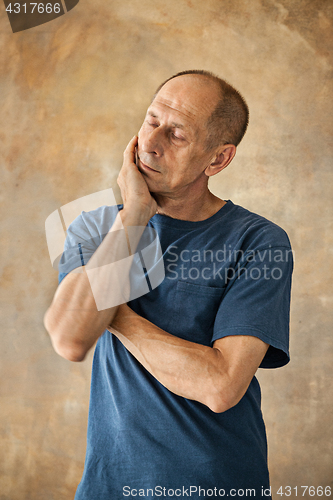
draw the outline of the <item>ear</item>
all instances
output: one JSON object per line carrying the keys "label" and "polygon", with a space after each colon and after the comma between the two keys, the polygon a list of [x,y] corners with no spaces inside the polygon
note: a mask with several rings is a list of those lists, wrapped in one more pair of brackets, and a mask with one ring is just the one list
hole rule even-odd
{"label": "ear", "polygon": [[236,145],[227,144],[219,148],[216,152],[212,161],[209,166],[205,169],[205,173],[208,177],[215,175],[227,167],[234,157],[236,153]]}

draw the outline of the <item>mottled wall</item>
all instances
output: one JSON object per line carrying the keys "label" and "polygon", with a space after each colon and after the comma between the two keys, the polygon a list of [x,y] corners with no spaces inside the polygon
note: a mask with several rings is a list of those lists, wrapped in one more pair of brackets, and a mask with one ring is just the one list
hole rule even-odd
{"label": "mottled wall", "polygon": [[330,277],[332,273],[331,256],[331,148],[332,2],[323,0],[205,0],[111,0],[82,0],[71,12],[47,24],[16,34],[11,32],[2,2],[0,6],[1,196],[1,326],[2,330],[0,408],[1,461],[0,500],[65,500],[73,498],[83,467],[90,378],[91,356],[82,364],[69,363],[55,354],[42,324],[42,318],[56,287],[56,274],[49,263],[43,224],[50,213],[67,202],[108,187],[114,187],[124,148],[139,127],[153,90],[165,78],[182,69],[202,68],[212,70],[234,84],[247,98],[251,111],[250,127],[233,163],[210,184],[214,192],[263,215],[285,228],[290,236],[296,256],[293,290],[291,332],[291,363],[282,369],[260,372],[269,442],[269,455],[273,492],[280,486],[332,485],[332,354]]}

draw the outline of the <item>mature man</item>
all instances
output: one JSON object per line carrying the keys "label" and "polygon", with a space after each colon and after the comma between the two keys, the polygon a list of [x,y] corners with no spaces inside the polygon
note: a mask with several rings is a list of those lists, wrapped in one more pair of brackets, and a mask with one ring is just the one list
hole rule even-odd
{"label": "mature man", "polygon": [[[231,162],[247,127],[249,109],[240,94],[224,81],[208,72],[192,71],[177,74],[158,88],[138,135],[131,140],[124,153],[124,161],[118,180],[123,199],[123,207],[104,207],[81,215],[69,228],[66,247],[60,266],[60,284],[52,304],[44,318],[56,352],[70,360],[81,361],[97,340],[93,366],[86,461],[83,477],[76,494],[76,500],[118,500],[125,497],[207,498],[224,496],[270,498],[265,429],[260,408],[260,389],[255,373],[259,366],[268,368],[282,366],[288,362],[289,312],[292,260],[289,240],[284,231],[266,219],[213,195],[208,188],[208,178],[220,172]],[[166,275],[161,285],[127,304],[98,310],[89,279],[89,272],[125,254],[127,245],[119,229],[137,230],[131,240],[131,250],[139,243],[143,229],[147,225],[157,232],[162,249]],[[123,285],[117,276],[100,293],[110,294]],[[123,272],[125,282],[131,271]],[[83,264],[83,273],[74,272]]]}

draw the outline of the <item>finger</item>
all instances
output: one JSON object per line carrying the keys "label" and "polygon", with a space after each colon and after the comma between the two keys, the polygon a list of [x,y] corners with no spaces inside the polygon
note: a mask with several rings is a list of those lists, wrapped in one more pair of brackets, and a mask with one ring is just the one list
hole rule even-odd
{"label": "finger", "polygon": [[124,159],[127,159],[134,163],[135,163],[135,154],[136,148],[138,141],[138,137],[136,134],[130,141],[127,146],[124,152]]}

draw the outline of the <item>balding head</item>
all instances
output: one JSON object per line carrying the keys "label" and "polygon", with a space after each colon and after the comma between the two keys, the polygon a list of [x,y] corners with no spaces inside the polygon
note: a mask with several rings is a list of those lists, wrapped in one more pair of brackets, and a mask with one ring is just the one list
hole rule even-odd
{"label": "balding head", "polygon": [[[248,107],[244,99],[239,92],[224,80],[209,72],[202,70],[191,70],[178,73],[168,79],[160,85],[155,93],[154,99],[162,88],[174,79],[187,78],[195,79],[197,83],[191,86],[191,93],[197,91],[193,98],[202,99],[203,95],[207,94],[207,98],[205,104],[210,105],[207,121],[204,125],[207,131],[207,150],[211,150],[221,145],[230,144],[237,146],[243,137],[247,129],[249,114]],[[202,92],[204,87],[207,87],[207,92]],[[201,88],[201,94],[199,92]]]}

